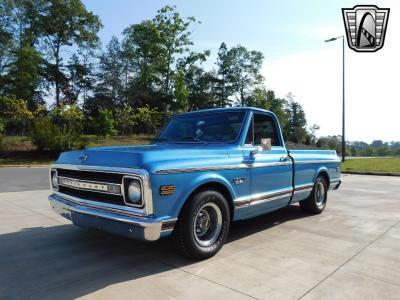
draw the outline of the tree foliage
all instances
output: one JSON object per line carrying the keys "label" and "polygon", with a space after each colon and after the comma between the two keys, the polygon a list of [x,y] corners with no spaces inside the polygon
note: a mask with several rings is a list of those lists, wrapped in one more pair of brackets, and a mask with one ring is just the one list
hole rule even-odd
{"label": "tree foliage", "polygon": [[82,110],[75,106],[66,105],[62,107],[51,110],[48,115],[38,117],[33,121],[32,138],[32,142],[41,150],[62,151],[74,149],[79,149],[85,146],[88,142],[82,137],[84,116]]}
{"label": "tree foliage", "polygon": [[116,134],[115,125],[114,119],[111,110],[105,108],[100,110],[97,118],[96,119],[92,119],[93,126],[98,134],[103,137],[112,136]]}
{"label": "tree foliage", "polygon": [[[212,53],[208,50],[200,51],[194,47],[192,33],[200,23],[193,17],[182,16],[174,6],[165,6],[158,10],[154,17],[125,27],[120,38],[114,37],[100,49],[98,33],[102,26],[100,18],[88,10],[80,0],[2,0],[0,6],[0,117],[4,122],[4,131],[24,133],[28,129],[34,134],[36,143],[43,148],[54,149],[69,148],[83,144],[80,136],[84,133],[103,135],[145,133],[152,134],[163,125],[171,114],[214,107],[253,106],[269,110],[275,113],[279,119],[285,139],[292,142],[339,149],[338,136],[317,138],[318,125],[307,125],[306,115],[299,101],[290,92],[286,98],[277,97],[273,91],[266,88],[261,70],[265,56],[260,52],[240,45],[221,43],[214,63],[209,62]],[[390,144],[375,140],[371,146],[356,142],[348,145],[353,154],[367,153],[379,155],[399,151]]]}
{"label": "tree foliage", "polygon": [[80,48],[84,48],[88,49],[97,47],[98,39],[97,33],[102,26],[99,17],[88,11],[80,0],[51,0],[46,2],[43,8],[43,15],[41,18],[41,27],[43,37],[41,41],[43,48],[51,59],[47,64],[47,78],[50,83],[54,84],[55,90],[56,105],[60,107],[61,94],[62,88],[66,89],[66,85],[69,83],[67,77],[63,60],[62,51],[64,47],[69,47],[73,45]]}
{"label": "tree foliage", "polygon": [[127,104],[124,104],[114,110],[115,120],[115,125],[116,131],[117,129],[120,134],[132,134],[133,132],[134,127],[138,123],[135,121],[136,117],[135,113],[132,107]]}
{"label": "tree foliage", "polygon": [[241,106],[246,106],[247,102],[246,100],[253,91],[255,86],[256,87],[263,82],[263,78],[260,72],[264,56],[260,51],[248,51],[244,46],[239,45],[231,48],[226,54],[229,66],[228,69],[228,77],[230,82],[237,97],[240,102]]}

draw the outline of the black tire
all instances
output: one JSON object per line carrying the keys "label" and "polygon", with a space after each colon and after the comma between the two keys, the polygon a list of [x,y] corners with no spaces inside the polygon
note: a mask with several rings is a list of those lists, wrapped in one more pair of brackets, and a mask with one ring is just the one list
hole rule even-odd
{"label": "black tire", "polygon": [[306,199],[299,202],[300,206],[303,210],[303,211],[314,214],[320,214],[325,208],[327,202],[327,198],[328,186],[326,180],[323,176],[319,175],[315,181],[313,189],[309,197]]}
{"label": "black tire", "polygon": [[208,258],[214,256],[222,247],[228,235],[230,224],[230,211],[227,201],[223,195],[217,191],[213,190],[203,190],[194,195],[184,207],[179,216],[177,225],[175,226],[174,235],[177,246],[184,254],[190,258],[199,260]]}

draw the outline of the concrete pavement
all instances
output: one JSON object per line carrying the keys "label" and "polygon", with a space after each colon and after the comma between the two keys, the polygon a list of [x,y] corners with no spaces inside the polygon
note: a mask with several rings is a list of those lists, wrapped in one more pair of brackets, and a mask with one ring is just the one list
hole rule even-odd
{"label": "concrete pavement", "polygon": [[72,225],[66,220],[54,214],[49,208],[46,198],[49,192],[45,190],[0,193],[0,298],[69,299],[74,298],[105,299],[279,299],[400,299],[400,177],[346,175],[339,191],[330,192],[327,209],[321,215],[313,216],[302,213],[299,207],[295,205],[251,220],[233,223],[228,242],[216,257],[200,262],[193,262],[182,257],[175,251],[168,240],[152,243],[142,243],[98,232],[82,230]]}
{"label": "concrete pavement", "polygon": [[49,168],[47,167],[18,168],[12,167],[0,167],[0,193],[8,192],[23,191],[41,190],[49,188]]}

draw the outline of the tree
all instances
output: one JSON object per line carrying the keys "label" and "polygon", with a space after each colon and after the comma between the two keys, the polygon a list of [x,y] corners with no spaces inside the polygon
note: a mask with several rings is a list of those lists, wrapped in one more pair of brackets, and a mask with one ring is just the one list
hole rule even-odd
{"label": "tree", "polygon": [[107,109],[99,109],[99,114],[97,118],[93,118],[92,121],[95,124],[92,126],[96,128],[96,132],[102,136],[103,137],[115,135],[117,133],[115,129],[114,124],[115,123],[113,118],[112,111]]}
{"label": "tree", "polygon": [[160,45],[165,59],[162,66],[163,80],[163,89],[166,96],[170,95],[171,89],[171,81],[174,71],[173,69],[175,65],[176,55],[182,56],[189,51],[189,46],[194,45],[190,38],[191,32],[189,29],[192,23],[196,22],[195,17],[190,17],[185,20],[183,20],[177,11],[175,5],[174,7],[166,6],[159,10],[156,16],[153,20],[160,34]]}
{"label": "tree", "polygon": [[[201,65],[206,61],[210,54],[209,50],[202,52],[190,52],[186,57],[178,59],[177,68],[177,72],[184,80],[185,94],[187,98],[187,111],[195,110],[215,106],[215,100],[212,93],[212,84],[214,83],[215,79],[213,74],[204,70]],[[175,97],[177,109],[180,109],[182,101],[176,97],[177,93],[182,87],[177,80],[175,83]]]}
{"label": "tree", "polygon": [[250,94],[246,100],[247,104],[255,107],[268,110],[274,113],[277,117],[279,121],[281,127],[283,131],[284,138],[286,139],[287,135],[285,129],[287,126],[289,119],[287,108],[288,104],[285,99],[277,98],[274,91],[270,90],[266,90],[264,86],[255,88],[252,94]]}
{"label": "tree", "polygon": [[3,1],[0,5],[0,12],[1,16],[0,27],[0,73],[1,89],[3,94],[8,94],[15,95],[17,99],[22,99],[26,100],[30,109],[34,109],[38,104],[42,103],[42,94],[40,90],[42,82],[43,57],[36,47],[41,36],[41,24],[40,20],[44,1],[40,0],[31,1],[27,0],[21,0],[17,1]]}
{"label": "tree", "polygon": [[217,75],[215,79],[216,83],[214,90],[214,92],[219,102],[218,106],[223,107],[229,105],[230,107],[232,100],[228,99],[233,93],[233,86],[229,79],[231,65],[230,56],[228,56],[228,50],[226,44],[222,43],[218,51],[218,55],[216,64],[218,69],[217,70]]}
{"label": "tree", "polygon": [[175,84],[174,94],[176,101],[177,111],[180,112],[187,112],[189,108],[189,103],[188,101],[189,93],[186,86],[184,75],[182,71],[181,71],[174,73],[174,79],[173,77]]}
{"label": "tree", "polygon": [[316,124],[313,124],[309,129],[307,136],[307,140],[306,144],[310,145],[315,146],[317,142],[316,132],[320,129],[320,126]]}
{"label": "tree", "polygon": [[22,129],[22,135],[23,135],[28,124],[33,117],[32,113],[28,109],[27,102],[21,99],[16,99],[15,96],[0,96],[0,118],[4,123],[4,128],[7,129],[8,123],[13,122],[19,125],[21,125]]}
{"label": "tree", "polygon": [[271,90],[266,91],[267,104],[266,108],[274,113],[275,113],[279,120],[281,128],[285,128],[287,124],[289,121],[289,114],[288,114],[286,109],[285,108],[287,107],[287,103],[286,99],[278,98],[275,96],[275,92]]}
{"label": "tree", "polygon": [[384,144],[382,140],[375,140],[371,143],[371,147],[376,148],[380,148],[384,146]]}
{"label": "tree", "polygon": [[105,51],[100,54],[99,59],[98,72],[96,73],[97,81],[95,88],[95,94],[97,97],[102,96],[109,99],[110,103],[114,105],[122,103],[124,91],[124,84],[123,84],[126,71],[125,65],[126,61],[119,40],[114,36],[113,36],[107,46]]}
{"label": "tree", "polygon": [[164,117],[166,117],[165,113],[161,113],[154,109],[149,107],[150,106],[146,106],[138,108],[137,112],[135,116],[135,120],[141,129],[141,132],[144,132],[148,134],[154,134],[156,130],[160,128]]}
{"label": "tree", "polygon": [[53,109],[47,116],[36,117],[33,123],[32,138],[32,142],[41,150],[45,149],[59,152],[69,150],[82,148],[87,144],[87,140],[82,136],[83,128],[83,122],[84,116],[82,110],[76,106],[72,105],[66,105],[62,107]]}
{"label": "tree", "polygon": [[286,112],[288,115],[288,121],[284,129],[287,139],[293,142],[298,143],[302,143],[307,135],[306,124],[307,124],[305,114],[303,109],[299,103],[294,101],[294,97],[290,92],[287,96],[287,103]]}
{"label": "tree", "polygon": [[39,89],[42,82],[42,78],[41,73],[43,62],[44,61],[40,53],[33,47],[27,44],[14,50],[14,60],[10,65],[8,76],[11,83],[8,89],[8,93],[14,95],[19,99],[24,99],[27,101],[29,109],[34,110],[38,104],[43,104],[42,94]]}
{"label": "tree", "polygon": [[152,90],[157,89],[162,85],[161,71],[164,58],[160,44],[161,42],[159,30],[152,20],[146,20],[139,24],[135,24],[130,26],[124,30],[123,50],[128,63],[125,69],[125,85],[127,88],[129,81],[129,76],[131,77],[136,85],[142,89]]}
{"label": "tree", "polygon": [[188,98],[189,106],[189,111],[197,110],[202,109],[213,107],[218,107],[219,104],[213,93],[213,84],[215,84],[215,77],[213,73],[205,71],[202,67],[195,65],[191,65],[187,70],[185,76],[186,86],[189,94]]}
{"label": "tree", "polygon": [[3,132],[4,130],[4,122],[0,117],[0,150],[2,150]]}
{"label": "tree", "polygon": [[83,103],[86,103],[87,95],[89,90],[92,86],[93,77],[92,70],[94,66],[90,59],[90,55],[87,53],[85,54],[78,52],[78,54],[74,53],[70,59],[67,66],[68,72],[67,77],[68,81],[68,85],[63,88],[63,92],[65,96],[63,102],[66,104],[76,104],[80,99],[81,95],[83,95]]}
{"label": "tree", "polygon": [[126,103],[121,106],[122,107],[117,107],[114,112],[115,126],[119,133],[126,134],[132,134],[133,130],[133,127],[137,124],[135,120],[135,116],[134,109]]}
{"label": "tree", "polygon": [[319,138],[316,144],[317,147],[325,149],[329,149],[339,151],[341,144],[341,136],[325,136]]}
{"label": "tree", "polygon": [[262,53],[257,51],[248,51],[244,46],[239,45],[231,48],[226,54],[229,61],[229,80],[233,87],[233,89],[237,96],[242,106],[247,106],[246,99],[253,91],[256,87],[262,83],[263,79],[262,75],[259,73],[262,66],[263,58],[264,58]]}
{"label": "tree", "polygon": [[58,108],[60,104],[62,86],[67,81],[64,68],[62,51],[64,47],[75,45],[80,48],[90,49],[96,47],[98,43],[98,38],[97,33],[102,26],[100,18],[87,10],[80,0],[49,0],[44,9],[44,14],[42,18],[42,26],[44,38],[42,42],[48,56],[52,58],[52,63],[49,62],[47,71],[49,81],[54,84],[55,88],[56,104]]}
{"label": "tree", "polygon": [[11,52],[13,48],[13,42],[12,16],[13,18],[12,11],[12,1],[0,1],[0,91],[5,83],[3,77],[6,73],[11,57]]}
{"label": "tree", "polygon": [[129,89],[136,93],[132,98],[136,98],[137,105],[145,105],[139,101],[154,94],[162,103],[146,103],[164,110],[170,108],[173,103],[176,78],[175,74],[179,71],[177,63],[179,59],[184,61],[190,51],[189,48],[193,43],[190,38],[190,25],[195,22],[194,18],[190,17],[185,20],[180,16],[175,7],[165,6],[158,11],[156,16],[151,20],[146,20],[139,24],[135,24],[124,30],[124,37],[123,48],[126,56],[129,61],[129,71],[126,76],[131,75],[130,85]]}

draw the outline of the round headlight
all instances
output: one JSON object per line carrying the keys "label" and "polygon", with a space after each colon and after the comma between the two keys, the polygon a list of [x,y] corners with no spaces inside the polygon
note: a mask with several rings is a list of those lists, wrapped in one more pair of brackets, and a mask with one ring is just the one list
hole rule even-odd
{"label": "round headlight", "polygon": [[58,181],[57,174],[56,172],[52,172],[51,183],[52,183],[52,187],[56,189],[57,187],[58,189]]}
{"label": "round headlight", "polygon": [[141,201],[141,187],[139,182],[135,180],[134,180],[129,183],[127,194],[128,201],[135,204]]}

